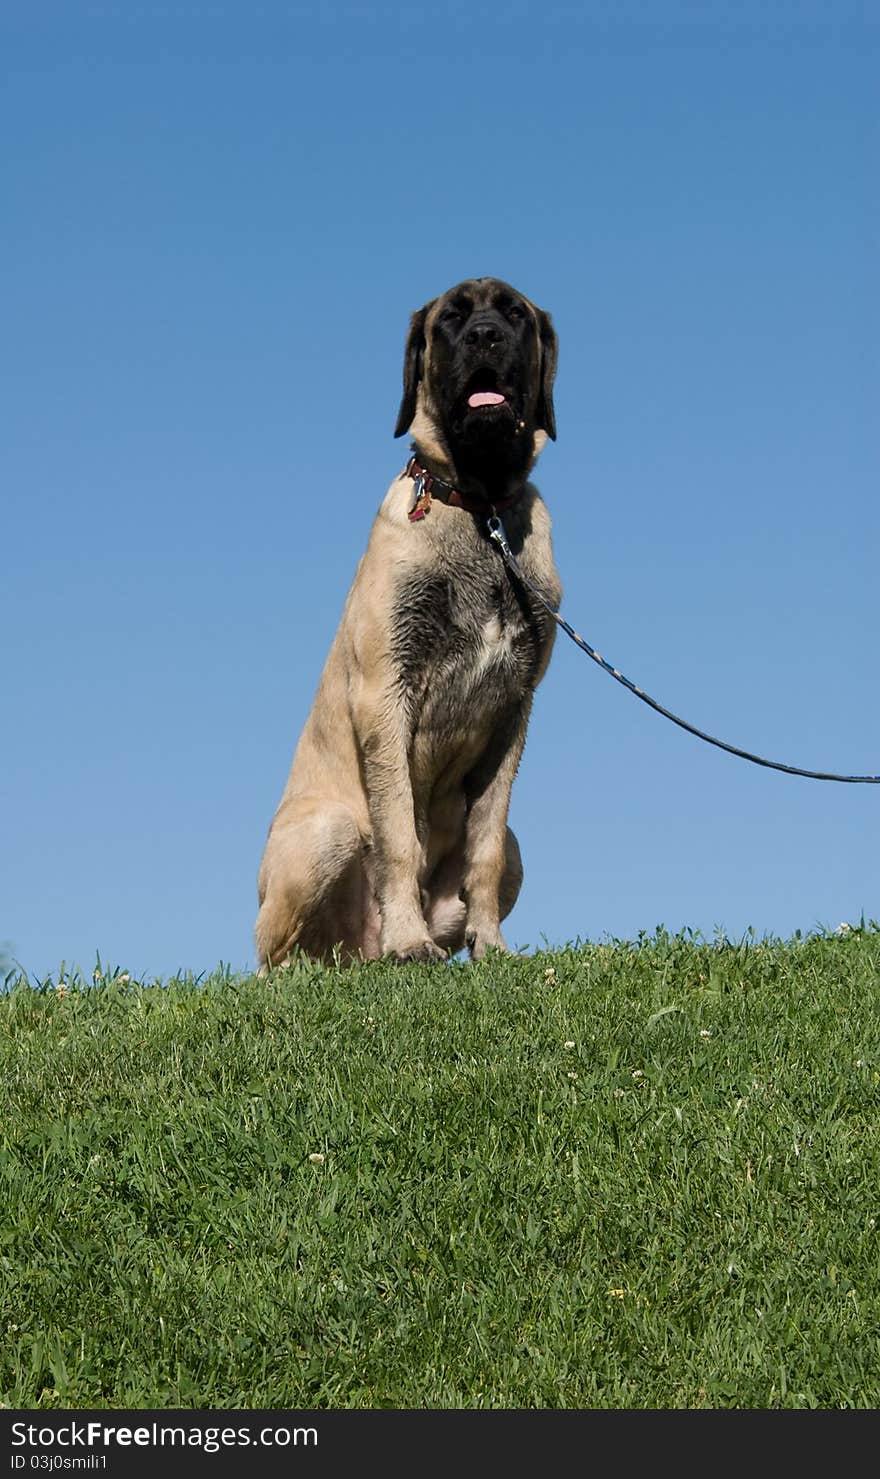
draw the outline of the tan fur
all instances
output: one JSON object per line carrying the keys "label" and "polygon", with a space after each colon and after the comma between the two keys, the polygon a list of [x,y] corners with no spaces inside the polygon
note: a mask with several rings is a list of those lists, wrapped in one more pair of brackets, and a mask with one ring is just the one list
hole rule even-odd
{"label": "tan fur", "polygon": [[[546,614],[517,605],[498,553],[486,540],[474,515],[435,499],[428,517],[415,524],[407,518],[414,501],[413,481],[401,473],[392,483],[378,512],[351,589],[269,833],[260,870],[256,943],[261,971],[288,961],[295,947],[319,959],[367,960],[388,954],[399,960],[439,960],[468,944],[474,958],[504,945],[499,926],[516,901],[522,878],[519,846],[507,823],[510,792],[523,747],[534,688],[547,668],[555,629]],[[504,522],[525,573],[558,604],[560,592],[552,555],[549,515],[536,490],[530,485]],[[437,476],[456,479],[432,397],[429,314],[425,366],[410,434]],[[406,625],[423,593],[429,617],[434,599],[444,602],[436,629],[427,621],[424,642]],[[547,438],[539,429],[534,432],[534,460]],[[463,634],[454,644],[445,639],[451,627]]]}

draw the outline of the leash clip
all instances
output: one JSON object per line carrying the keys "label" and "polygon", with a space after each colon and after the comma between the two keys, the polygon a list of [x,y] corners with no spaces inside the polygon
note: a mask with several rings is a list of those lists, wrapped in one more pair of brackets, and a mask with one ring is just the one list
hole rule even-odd
{"label": "leash clip", "polygon": [[486,527],[489,539],[497,545],[506,563],[515,568],[515,561],[506,538],[501,520],[497,513],[493,511],[486,519]]}

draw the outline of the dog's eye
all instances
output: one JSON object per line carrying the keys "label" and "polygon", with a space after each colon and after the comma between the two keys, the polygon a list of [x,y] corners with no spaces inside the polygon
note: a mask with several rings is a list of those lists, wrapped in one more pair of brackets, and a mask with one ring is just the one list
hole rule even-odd
{"label": "dog's eye", "polygon": [[462,321],[463,315],[458,309],[451,308],[444,311],[441,317],[441,322],[453,326]]}
{"label": "dog's eye", "polygon": [[507,314],[508,318],[514,321],[518,321],[525,318],[525,312],[518,304],[511,304],[507,309]]}

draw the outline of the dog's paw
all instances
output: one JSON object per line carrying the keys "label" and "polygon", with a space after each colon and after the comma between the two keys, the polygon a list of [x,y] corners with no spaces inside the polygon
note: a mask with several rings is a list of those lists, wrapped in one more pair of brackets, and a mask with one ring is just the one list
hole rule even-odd
{"label": "dog's paw", "polygon": [[467,931],[465,940],[470,956],[473,960],[483,960],[491,951],[505,954],[510,953],[500,933],[495,930],[490,932]]}
{"label": "dog's paw", "polygon": [[448,953],[429,938],[425,939],[399,948],[392,947],[385,952],[396,962],[401,963],[418,962],[423,963],[442,962],[448,959]]}

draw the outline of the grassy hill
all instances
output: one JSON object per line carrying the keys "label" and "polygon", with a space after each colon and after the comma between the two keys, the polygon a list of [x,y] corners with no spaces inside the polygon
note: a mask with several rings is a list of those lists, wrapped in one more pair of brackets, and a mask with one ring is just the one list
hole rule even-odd
{"label": "grassy hill", "polygon": [[683,933],[442,967],[321,968],[305,961],[264,981],[229,975],[147,984],[107,971],[89,981],[10,982],[0,1012],[0,1400],[15,1407],[878,1407],[880,1399],[880,931],[875,925],[784,941],[706,942]]}

